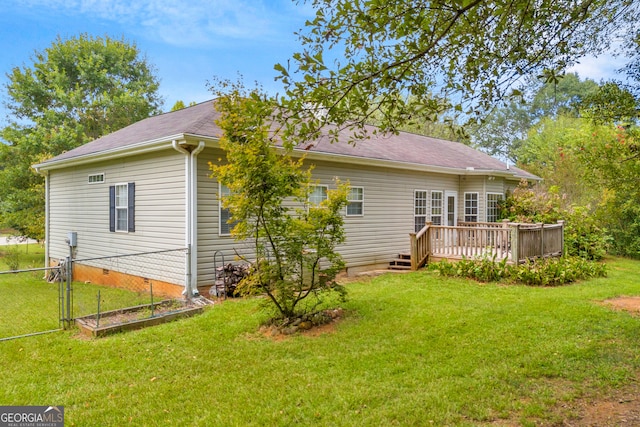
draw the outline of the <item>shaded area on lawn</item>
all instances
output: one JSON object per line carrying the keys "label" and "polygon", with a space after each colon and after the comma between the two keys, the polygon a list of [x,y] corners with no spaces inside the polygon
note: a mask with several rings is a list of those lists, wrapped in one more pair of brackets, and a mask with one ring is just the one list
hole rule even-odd
{"label": "shaded area on lawn", "polygon": [[609,276],[554,289],[485,284],[459,279],[444,279],[429,271],[399,275],[388,275],[348,284],[350,299],[344,306],[344,316],[331,332],[313,336],[298,334],[282,341],[260,336],[258,329],[268,316],[259,309],[260,300],[228,300],[193,318],[99,340],[75,340],[70,332],[1,343],[5,372],[0,397],[3,404],[34,404],[45,401],[64,405],[68,423],[78,425],[325,425],[340,426],[363,425],[561,425],[565,419],[578,426],[582,402],[604,401],[611,392],[634,383],[640,370],[639,318],[604,306],[601,302],[618,296],[640,295],[639,262],[617,259],[610,261]]}

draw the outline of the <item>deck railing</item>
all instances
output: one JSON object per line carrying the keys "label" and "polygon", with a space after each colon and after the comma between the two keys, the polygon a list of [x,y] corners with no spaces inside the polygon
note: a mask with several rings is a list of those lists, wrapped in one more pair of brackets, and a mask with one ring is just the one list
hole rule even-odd
{"label": "deck railing", "polygon": [[564,222],[560,221],[556,224],[525,224],[511,223],[506,220],[502,222],[486,223],[478,223],[462,222],[457,226],[443,226],[426,223],[425,227],[417,233],[410,233],[411,249],[411,268],[416,270],[425,264],[430,257],[455,259],[485,257],[494,258],[501,261],[505,259],[509,262],[520,263],[532,258],[558,256],[562,255],[564,242]]}

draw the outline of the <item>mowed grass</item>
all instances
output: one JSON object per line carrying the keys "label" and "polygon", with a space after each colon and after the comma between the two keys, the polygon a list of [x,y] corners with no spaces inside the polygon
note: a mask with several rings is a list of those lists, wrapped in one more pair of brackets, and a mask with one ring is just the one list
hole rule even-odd
{"label": "mowed grass", "polygon": [[1,342],[2,382],[0,401],[3,405],[64,405],[67,426],[171,426],[407,425],[464,426],[499,425],[502,419],[517,425],[551,425],[558,422],[556,408],[578,397],[601,394],[635,381],[640,362],[640,320],[627,313],[608,308],[600,301],[622,295],[640,295],[640,262],[616,259],[610,261],[610,277],[557,288],[538,288],[477,283],[464,280],[445,280],[430,272],[383,276],[348,285],[350,301],[343,305],[347,313],[331,332],[316,336],[298,335],[282,339],[266,338],[256,331],[266,316],[256,299],[226,301],[193,318],[98,340],[79,339],[72,331]]}
{"label": "mowed grass", "polygon": [[[13,274],[0,274],[0,339],[10,337],[52,330],[59,328],[59,303],[60,284],[54,283],[49,283],[44,280],[45,271],[32,271]],[[98,290],[100,293],[101,311],[116,309],[150,302],[150,296],[113,288],[82,283],[73,283],[73,315],[78,316],[95,313],[98,309]],[[39,244],[17,245],[20,252],[20,269],[36,269],[44,267],[44,250]],[[3,256],[6,246],[0,246],[0,271],[7,271],[8,267],[4,261]]]}

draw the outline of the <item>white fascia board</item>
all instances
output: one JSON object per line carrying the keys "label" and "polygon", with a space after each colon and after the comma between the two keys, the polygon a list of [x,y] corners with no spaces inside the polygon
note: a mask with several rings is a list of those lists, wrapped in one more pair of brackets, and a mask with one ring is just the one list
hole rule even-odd
{"label": "white fascia board", "polygon": [[306,158],[310,160],[321,160],[356,165],[371,166],[423,172],[428,172],[454,175],[477,176],[485,176],[489,175],[509,178],[514,176],[513,172],[506,170],[472,169],[473,170],[421,164],[417,163],[403,162],[389,160],[368,158],[338,154],[328,153],[322,153],[298,150],[293,150],[302,155],[306,154]]}
{"label": "white fascia board", "polygon": [[31,166],[39,173],[45,171],[86,164],[101,161],[105,161],[133,155],[143,154],[170,148],[173,140],[182,140],[185,138],[184,134],[177,134],[172,136],[164,137],[160,139],[151,140],[99,152],[62,159],[57,161],[45,162]]}

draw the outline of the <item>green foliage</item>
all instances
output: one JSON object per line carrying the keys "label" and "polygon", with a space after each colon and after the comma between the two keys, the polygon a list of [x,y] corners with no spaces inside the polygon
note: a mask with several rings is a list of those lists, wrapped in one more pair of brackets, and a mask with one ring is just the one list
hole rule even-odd
{"label": "green foliage", "polygon": [[606,264],[589,261],[579,257],[561,257],[559,258],[549,258],[540,260],[530,261],[513,269],[511,273],[511,278],[520,283],[533,286],[557,286],[575,282],[576,281],[599,277],[605,277],[607,273]]}
{"label": "green foliage", "polygon": [[319,307],[326,295],[336,292],[344,296],[344,289],[333,279],[345,265],[334,247],[345,240],[342,213],[347,201],[348,185],[336,182],[337,189],[328,191],[327,198],[315,207],[306,201],[314,183],[311,179],[311,168],[303,169],[303,158],[294,159],[290,150],[280,151],[274,144],[270,134],[275,103],[257,89],[248,93],[238,85],[230,85],[227,93],[219,93],[215,107],[222,113],[218,124],[225,131],[220,143],[226,155],[226,164],[211,165],[213,175],[231,191],[222,201],[230,210],[234,226],[231,232],[236,239],[249,241],[255,253],[255,259],[245,259],[252,267],[248,276],[236,289],[243,294],[265,294],[282,319],[298,317]]}
{"label": "green foliage", "polygon": [[65,40],[59,38],[43,51],[35,52],[31,66],[15,67],[8,75],[6,106],[11,116],[9,125],[2,130],[0,135],[5,144],[0,144],[0,180],[3,184],[0,190],[0,224],[16,229],[21,234],[41,240],[44,236],[44,179],[32,169],[32,165],[72,149],[89,141],[159,112],[162,101],[158,93],[159,81],[153,74],[153,69],[141,55],[137,47],[122,40],[83,35]]}
{"label": "green foliage", "polygon": [[591,278],[605,277],[607,272],[605,264],[594,262],[578,257],[571,257],[549,258],[532,260],[520,265],[508,265],[505,259],[497,263],[495,258],[465,259],[455,262],[445,260],[429,265],[430,269],[436,271],[444,277],[458,277],[472,279],[482,282],[495,282],[504,281],[534,286],[557,286]]}
{"label": "green foliage", "polygon": [[489,2],[480,0],[458,1],[449,3],[399,0],[355,2],[349,0],[311,0],[316,13],[300,33],[301,50],[285,65],[279,64],[275,66],[286,89],[286,111],[293,111],[302,131],[318,129],[309,123],[332,123],[352,129],[357,138],[368,120],[377,114],[381,131],[394,131],[407,124],[433,122],[448,112],[465,114],[470,117],[482,115],[495,105],[495,101],[520,92],[512,87],[524,77],[540,75],[549,70],[561,70],[570,62],[589,52],[598,52],[611,44],[614,31],[633,30],[633,20],[640,12],[637,4],[624,0],[595,0],[586,5],[570,0],[546,1],[534,10],[527,0]]}
{"label": "green foliage", "polygon": [[600,260],[605,256],[611,244],[612,240],[606,229],[602,227],[601,222],[594,214],[594,209],[588,206],[567,205],[567,201],[561,195],[558,187],[547,188],[541,185],[529,186],[524,180],[507,198],[502,206],[502,215],[514,222],[527,223],[555,223],[560,220],[564,221],[565,253],[570,256],[576,256],[591,260]]}

